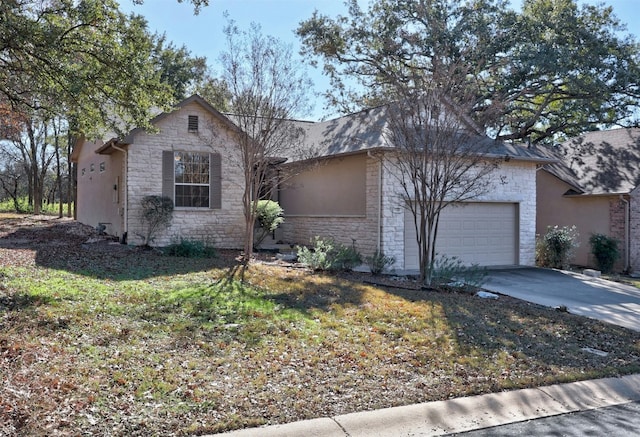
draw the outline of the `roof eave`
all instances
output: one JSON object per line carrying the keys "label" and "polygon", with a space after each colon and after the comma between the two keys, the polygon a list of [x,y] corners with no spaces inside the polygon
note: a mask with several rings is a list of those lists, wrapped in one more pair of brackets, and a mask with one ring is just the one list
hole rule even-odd
{"label": "roof eave", "polygon": [[96,150],[94,153],[104,155],[109,155],[113,153],[121,147],[126,146],[131,143],[127,141],[123,141],[118,138],[112,138]]}
{"label": "roof eave", "polygon": [[545,164],[556,163],[559,161],[551,158],[535,157],[530,157],[517,155],[507,154],[482,154],[480,155],[489,159],[500,159],[517,161],[538,163],[539,164]]}
{"label": "roof eave", "polygon": [[563,197],[570,198],[602,197],[621,196],[628,196],[630,193],[630,191],[621,191],[619,192],[615,192],[595,193],[591,193],[583,192],[585,193],[567,194],[563,194]]}

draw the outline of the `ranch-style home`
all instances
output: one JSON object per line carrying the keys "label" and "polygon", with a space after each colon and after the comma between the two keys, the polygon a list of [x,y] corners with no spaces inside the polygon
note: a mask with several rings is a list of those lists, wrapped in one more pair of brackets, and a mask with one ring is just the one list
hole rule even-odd
{"label": "ranch-style home", "polygon": [[541,236],[549,226],[575,226],[579,234],[574,263],[581,266],[596,267],[589,243],[590,236],[596,233],[608,235],[618,240],[622,255],[615,270],[640,271],[640,178],[640,128],[619,128],[610,130],[589,132],[554,147],[550,152],[557,161],[544,166],[539,173],[537,181],[537,231]]}
{"label": "ranch-style home", "polygon": [[[145,195],[165,194],[174,200],[175,208],[172,223],[154,241],[154,245],[165,245],[182,238],[206,240],[221,248],[241,248],[243,244],[243,217],[242,208],[243,176],[237,160],[239,128],[199,96],[193,96],[180,103],[174,111],[162,114],[151,120],[157,132],[151,134],[136,128],[125,137],[93,141],[82,139],[78,142],[72,157],[78,168],[77,220],[93,226],[104,225],[107,233],[124,238],[131,244],[142,244],[143,227],[140,202]],[[395,270],[408,271],[419,269],[414,226],[392,166],[386,165],[393,156],[393,151],[385,137],[387,107],[378,107],[324,122],[294,122],[305,131],[304,147],[314,150],[314,158],[295,164],[302,170],[280,184],[276,197],[285,211],[285,220],[277,238],[292,244],[307,244],[314,236],[329,237],[345,244],[355,244],[364,255],[378,250],[396,258]],[[439,253],[460,257],[464,262],[490,266],[535,265],[536,170],[551,159],[524,146],[495,142],[486,138],[490,145],[483,156],[497,164],[489,177],[490,189],[473,201],[446,208],[441,216],[437,246]]]}

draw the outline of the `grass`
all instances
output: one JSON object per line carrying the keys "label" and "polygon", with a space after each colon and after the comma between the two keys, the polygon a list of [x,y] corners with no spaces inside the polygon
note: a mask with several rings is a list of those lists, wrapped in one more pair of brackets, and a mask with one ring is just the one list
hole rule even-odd
{"label": "grass", "polygon": [[[41,209],[41,214],[48,215],[57,215],[59,211],[60,202],[49,203],[43,202]],[[0,214],[5,213],[10,213],[21,214],[17,212],[12,199],[5,199],[0,202]],[[33,213],[33,205],[29,205],[27,197],[23,197],[18,200],[18,203],[22,214],[27,213]],[[64,214],[68,213],[67,212],[67,205],[66,202],[63,206]]]}
{"label": "grass", "polygon": [[[419,291],[373,286],[342,277],[256,263],[244,271],[233,264],[231,256],[214,259],[190,259],[167,257],[154,252],[96,253],[77,247],[61,253],[59,248],[39,248],[28,261],[17,250],[0,248],[0,357],[0,435],[194,435],[496,391],[640,372],[640,334],[625,329],[503,297],[496,301],[480,299],[468,294]],[[586,346],[610,352],[606,358],[584,352]],[[9,257],[22,260],[19,264],[7,261]]]}

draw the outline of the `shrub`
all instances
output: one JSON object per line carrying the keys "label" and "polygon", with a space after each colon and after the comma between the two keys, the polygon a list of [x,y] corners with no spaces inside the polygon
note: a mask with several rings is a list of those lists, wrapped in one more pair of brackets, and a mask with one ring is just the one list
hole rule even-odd
{"label": "shrub", "polygon": [[181,239],[179,243],[175,243],[168,246],[162,251],[169,256],[192,258],[212,258],[217,256],[216,249],[212,246],[197,240]]}
{"label": "shrub", "polygon": [[575,225],[570,227],[566,226],[562,227],[554,226],[549,226],[545,235],[539,239],[536,245],[536,255],[538,264],[544,267],[559,268],[557,269],[567,268],[575,250],[578,246],[577,238],[578,234]]}
{"label": "shrub", "polygon": [[589,241],[591,248],[591,252],[594,256],[599,270],[605,273],[611,272],[615,263],[620,258],[619,244],[618,240],[603,234],[591,234]]}
{"label": "shrub", "polygon": [[354,239],[351,246],[347,246],[340,244],[336,244],[334,250],[330,259],[332,259],[332,266],[331,270],[350,270],[362,263],[362,256],[356,248],[355,245],[355,241]]}
{"label": "shrub", "polygon": [[278,226],[284,222],[283,214],[283,210],[278,203],[278,202],[270,200],[259,200],[256,205],[257,211],[256,218],[259,226],[257,229],[257,233],[254,239],[254,249],[256,249],[264,240],[267,236],[278,228]]}
{"label": "shrub", "polygon": [[142,210],[142,218],[146,228],[146,232],[144,235],[140,235],[144,240],[143,245],[148,246],[154,238],[157,231],[164,227],[168,226],[172,219],[172,217],[174,206],[172,199],[166,196],[154,195],[148,195],[143,198],[141,202]]}
{"label": "shrub", "polygon": [[365,261],[373,275],[378,275],[382,273],[387,267],[389,267],[395,263],[395,257],[391,256],[385,256],[381,251],[376,250],[373,255],[365,257]]}
{"label": "shrub", "polygon": [[349,270],[359,265],[362,261],[361,255],[357,250],[355,246],[355,239],[351,246],[347,246],[335,242],[331,239],[326,239],[316,236],[312,241],[313,248],[303,247],[298,247],[297,252],[298,260],[309,267],[314,270],[324,270],[328,271]]}
{"label": "shrub", "polygon": [[458,257],[454,256],[440,255],[435,259],[432,277],[432,286],[458,289],[465,290],[474,290],[482,287],[486,279],[487,273],[487,269],[475,264],[468,266],[463,263]]}
{"label": "shrub", "polygon": [[330,264],[328,260],[328,253],[333,250],[333,241],[328,240],[324,240],[316,236],[312,242],[313,248],[311,249],[305,246],[297,246],[297,257],[299,261],[314,270],[328,270]]}

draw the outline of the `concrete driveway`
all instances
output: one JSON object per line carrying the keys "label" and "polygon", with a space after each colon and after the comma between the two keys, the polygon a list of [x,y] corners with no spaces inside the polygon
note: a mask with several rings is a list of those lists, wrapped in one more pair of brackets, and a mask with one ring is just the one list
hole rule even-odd
{"label": "concrete driveway", "polygon": [[640,332],[640,289],[632,286],[571,272],[534,268],[516,268],[500,270],[490,270],[483,289],[507,295],[531,302],[551,307],[566,306],[571,313],[593,318],[635,330]]}

